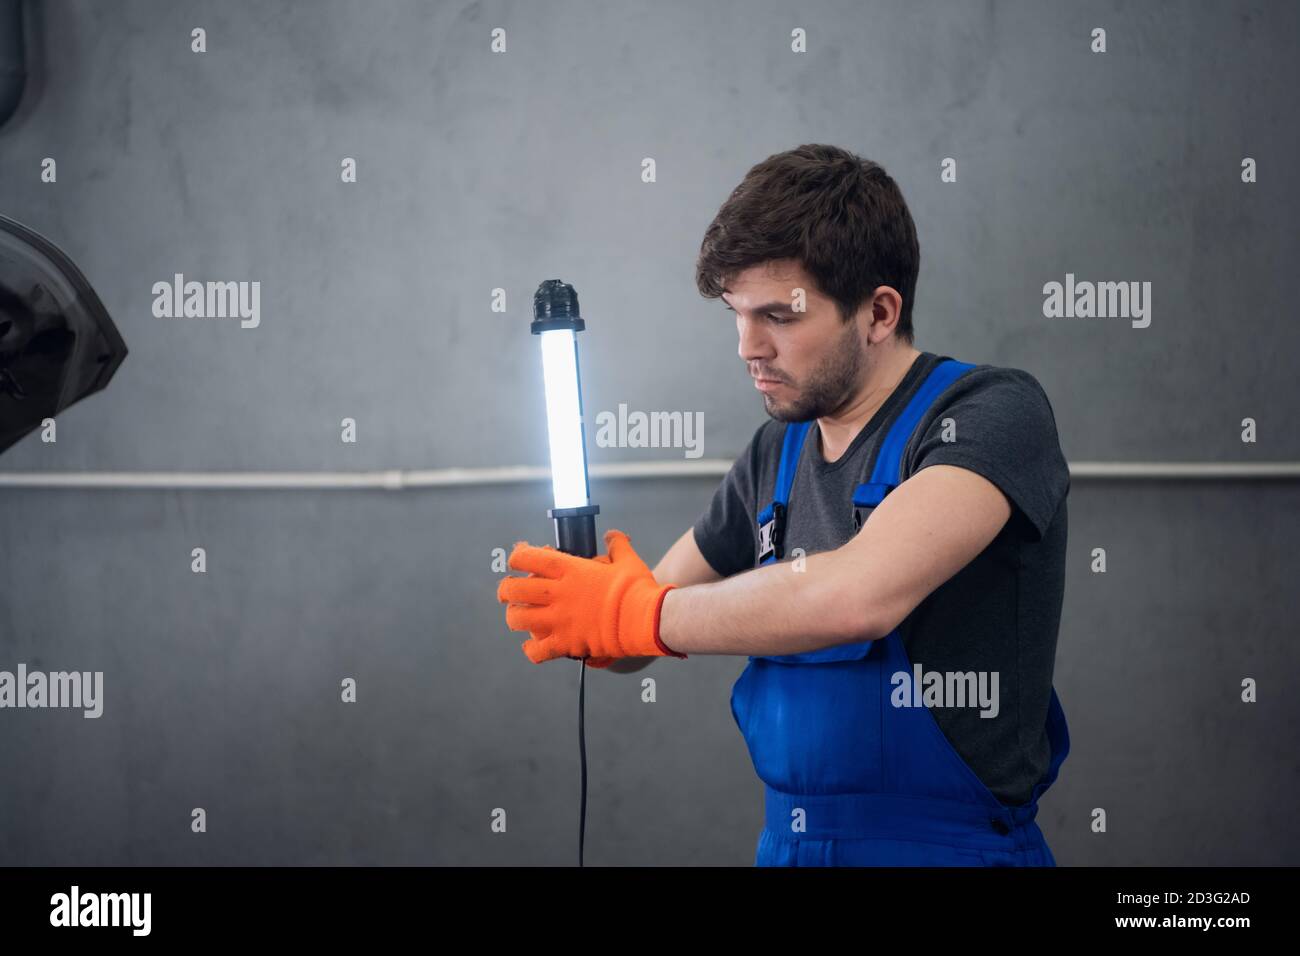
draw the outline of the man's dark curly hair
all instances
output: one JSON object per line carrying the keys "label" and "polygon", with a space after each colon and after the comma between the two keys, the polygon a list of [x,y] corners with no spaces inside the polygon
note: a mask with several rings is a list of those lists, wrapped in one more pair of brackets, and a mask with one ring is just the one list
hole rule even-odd
{"label": "man's dark curly hair", "polygon": [[807,144],[773,155],[752,167],[722,206],[705,232],[696,266],[697,287],[704,297],[719,298],[729,280],[745,268],[771,260],[796,259],[815,280],[821,292],[836,303],[842,319],[847,322],[879,286],[891,286],[903,300],[896,333],[900,340],[913,343],[912,310],[920,256],[915,225],[899,187],[880,165],[833,145]]}

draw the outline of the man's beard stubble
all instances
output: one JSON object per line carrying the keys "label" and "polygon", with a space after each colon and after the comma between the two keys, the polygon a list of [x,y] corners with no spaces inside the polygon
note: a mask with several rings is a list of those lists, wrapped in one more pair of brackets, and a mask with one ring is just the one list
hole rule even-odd
{"label": "man's beard stubble", "polygon": [[786,422],[801,422],[834,415],[851,401],[858,387],[864,361],[855,323],[846,323],[844,333],[840,339],[828,352],[823,360],[809,375],[797,398],[788,403],[780,403],[770,395],[763,394],[765,409],[774,420]]}

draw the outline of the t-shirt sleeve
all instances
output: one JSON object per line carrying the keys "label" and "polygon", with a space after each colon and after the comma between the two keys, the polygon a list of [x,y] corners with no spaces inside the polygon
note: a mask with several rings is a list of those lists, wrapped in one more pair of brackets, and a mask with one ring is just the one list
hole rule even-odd
{"label": "t-shirt sleeve", "polygon": [[1047,395],[1034,377],[1021,369],[986,367],[971,370],[954,384],[935,406],[938,410],[927,415],[928,425],[913,452],[911,474],[934,464],[947,464],[975,471],[999,487],[1013,505],[1013,521],[1018,511],[1030,540],[1041,540],[1070,487],[1069,467],[1060,448],[1054,415]]}
{"label": "t-shirt sleeve", "polygon": [[728,577],[755,567],[757,550],[755,473],[756,451],[762,430],[761,425],[717,488],[709,505],[693,526],[694,537],[701,554],[718,574]]}

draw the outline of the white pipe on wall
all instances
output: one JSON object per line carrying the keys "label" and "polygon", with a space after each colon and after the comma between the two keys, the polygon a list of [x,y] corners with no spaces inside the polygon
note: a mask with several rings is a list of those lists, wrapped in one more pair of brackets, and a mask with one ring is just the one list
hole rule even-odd
{"label": "white pipe on wall", "polygon": [[[550,468],[538,466],[506,466],[500,467],[346,472],[0,472],[0,487],[46,488],[159,489],[221,490],[225,489],[340,490],[368,488],[391,490],[551,481]],[[1300,462],[1221,463],[1217,462],[1081,462],[1070,465],[1071,479],[1239,480],[1300,478]],[[588,469],[592,478],[632,479],[724,476],[733,463],[725,458],[700,460],[594,464]]]}

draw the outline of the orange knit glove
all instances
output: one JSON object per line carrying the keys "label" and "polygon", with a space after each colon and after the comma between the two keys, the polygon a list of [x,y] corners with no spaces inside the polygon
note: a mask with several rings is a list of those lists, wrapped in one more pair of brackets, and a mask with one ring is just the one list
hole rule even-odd
{"label": "orange knit glove", "polygon": [[[599,668],[606,668],[620,658],[608,657],[588,657],[585,661],[586,667]],[[609,554],[597,556],[592,560],[606,564],[612,563]],[[550,545],[545,545],[543,550],[556,550]],[[530,572],[526,577],[531,578],[538,577]],[[498,595],[500,599],[501,590],[499,585]],[[523,542],[517,542],[516,544],[523,544]]]}
{"label": "orange knit glove", "polygon": [[604,660],[635,656],[685,656],[665,647],[658,636],[659,616],[663,598],[675,585],[660,585],[623,532],[611,528],[604,536],[608,553],[607,560],[583,558],[563,553],[548,546],[540,548],[517,541],[508,563],[512,569],[533,572],[526,577],[506,577],[498,587],[498,600],[507,604],[506,619],[509,629],[532,632],[521,648],[534,664],[561,657],[597,659],[597,666],[607,666]]}

